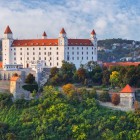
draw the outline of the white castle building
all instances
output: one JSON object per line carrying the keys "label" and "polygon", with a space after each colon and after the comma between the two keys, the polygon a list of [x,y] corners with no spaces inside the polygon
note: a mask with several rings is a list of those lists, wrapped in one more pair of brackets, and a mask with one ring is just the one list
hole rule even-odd
{"label": "white castle building", "polygon": [[28,39],[18,40],[13,38],[13,34],[9,26],[7,26],[6,31],[5,29],[3,40],[2,38],[3,64],[3,69],[8,70],[8,69],[23,68],[30,68],[36,63],[41,63],[44,68],[47,68],[56,67],[60,68],[63,60],[66,61],[71,62],[75,64],[77,68],[79,68],[81,64],[85,64],[89,61],[97,61],[97,41],[96,34],[94,30],[91,32],[90,37],[89,39],[71,39],[67,38],[67,35],[63,27],[61,31],[60,30],[59,37],[55,39],[51,39],[47,38],[47,36],[45,32],[43,34],[41,39]]}

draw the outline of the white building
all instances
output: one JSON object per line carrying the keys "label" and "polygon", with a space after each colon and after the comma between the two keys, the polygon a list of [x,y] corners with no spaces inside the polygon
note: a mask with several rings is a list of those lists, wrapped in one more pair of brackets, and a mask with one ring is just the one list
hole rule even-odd
{"label": "white building", "polygon": [[135,99],[135,92],[133,88],[132,90],[132,87],[127,84],[120,92],[120,104],[124,106],[125,107],[129,108],[133,108]]}
{"label": "white building", "polygon": [[13,34],[9,26],[8,25],[4,33],[4,37],[2,40],[3,60],[3,68],[6,69],[14,67],[12,68],[18,68],[18,66],[25,68],[31,68],[32,65],[36,63],[41,63],[44,68],[50,68],[55,66],[59,68],[61,67],[62,63],[63,60],[74,63],[78,69],[78,66],[79,68],[81,64],[85,64],[89,61],[97,61],[97,40],[95,31],[93,30],[90,35],[90,39],[68,39],[65,31],[63,27],[60,33],[59,32],[59,37],[55,39],[48,39],[46,33],[44,32],[42,36],[42,39],[31,39],[17,40],[13,38]]}

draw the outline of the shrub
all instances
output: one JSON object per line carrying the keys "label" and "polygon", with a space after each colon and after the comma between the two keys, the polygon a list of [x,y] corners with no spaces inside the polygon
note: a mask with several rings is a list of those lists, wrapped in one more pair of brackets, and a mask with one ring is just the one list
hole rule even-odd
{"label": "shrub", "polygon": [[32,84],[34,85],[24,85],[21,87],[25,90],[32,92],[35,90],[36,91],[38,91],[38,85],[36,84]]}
{"label": "shrub", "polygon": [[103,102],[107,102],[110,101],[110,96],[108,92],[106,91],[102,91],[104,92],[100,93],[99,98],[99,100]]}
{"label": "shrub", "polygon": [[72,92],[70,91],[75,91],[76,89],[74,85],[72,84],[67,84],[63,86],[62,89],[65,94],[70,94]]}
{"label": "shrub", "polygon": [[25,83],[32,84],[35,82],[35,78],[33,74],[29,73],[26,78],[25,81]]}
{"label": "shrub", "polygon": [[117,105],[120,103],[120,96],[118,94],[114,93],[111,98],[111,100],[112,104]]}

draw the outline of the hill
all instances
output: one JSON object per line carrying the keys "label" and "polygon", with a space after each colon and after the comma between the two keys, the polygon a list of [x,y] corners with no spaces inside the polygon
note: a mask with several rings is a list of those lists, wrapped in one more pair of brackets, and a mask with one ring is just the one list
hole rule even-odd
{"label": "hill", "polygon": [[111,62],[116,61],[114,62],[125,61],[139,61],[140,59],[140,42],[138,41],[122,39],[108,39],[104,40],[99,40],[98,43],[98,60],[105,62]]}
{"label": "hill", "polygon": [[90,139],[99,140],[110,140],[108,139],[117,140],[123,140],[125,139],[134,140],[140,139],[140,113],[138,112],[134,113],[130,112],[129,113],[107,109],[100,106],[96,100],[90,95],[87,94],[87,91],[83,90],[83,93],[78,96],[72,92],[71,95],[65,95],[54,88],[49,86],[50,87],[45,87],[42,97],[39,99],[32,100],[30,101],[18,100],[12,103],[10,96],[4,94],[0,94],[0,133],[1,131],[0,139],[3,140],[9,139],[10,140],[33,140],[31,139],[38,140],[72,140],[70,139],[77,140],[92,140]]}

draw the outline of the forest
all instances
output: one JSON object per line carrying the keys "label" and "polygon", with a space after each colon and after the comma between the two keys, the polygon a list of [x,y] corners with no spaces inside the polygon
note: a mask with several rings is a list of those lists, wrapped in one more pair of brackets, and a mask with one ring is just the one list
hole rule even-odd
{"label": "forest", "polygon": [[88,92],[86,89],[82,89],[76,92],[72,90],[65,90],[61,91],[51,86],[45,86],[41,95],[40,98],[34,98],[33,100],[27,101],[22,99],[12,102],[11,95],[7,94],[0,94],[0,139],[3,140],[94,140],[136,140],[140,139],[140,111],[130,112],[123,112],[115,110],[108,109],[103,107],[99,105],[95,95],[95,91]]}

